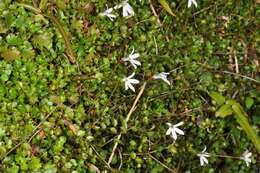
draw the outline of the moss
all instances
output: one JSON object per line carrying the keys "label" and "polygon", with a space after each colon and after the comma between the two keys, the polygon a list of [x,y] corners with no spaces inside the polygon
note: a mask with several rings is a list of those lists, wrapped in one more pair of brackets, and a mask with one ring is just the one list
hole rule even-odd
{"label": "moss", "polygon": [[[118,1],[93,0],[85,1],[61,1],[42,3],[40,12],[36,1],[13,1],[5,0],[0,2],[0,153],[1,160],[0,172],[84,172],[94,170],[111,171],[106,164],[112,151],[117,135],[123,133],[110,166],[116,170],[121,166],[121,172],[169,172],[165,165],[171,169],[178,168],[178,172],[252,172],[260,166],[255,158],[259,158],[253,145],[243,132],[237,128],[236,120],[231,117],[222,118],[214,116],[218,109],[208,94],[215,91],[239,102],[249,116],[249,121],[256,130],[259,126],[259,115],[260,100],[259,83],[260,79],[259,54],[260,47],[259,42],[260,35],[258,27],[257,16],[260,10],[255,1],[198,1],[198,8],[188,8],[186,0],[168,1],[170,7],[176,16],[172,16],[165,11],[158,1],[153,1],[152,4],[162,24],[160,27],[148,1],[128,0],[137,15],[127,19],[122,16],[122,9],[113,12],[118,17],[113,21],[98,14],[120,2]],[[208,146],[207,151],[213,154],[239,156],[248,148],[253,154],[252,163],[248,168],[244,162],[234,159],[211,157],[207,166],[199,167],[199,159],[196,155],[204,146]],[[175,124],[184,121],[183,129],[186,133],[175,142],[165,134],[168,122]],[[141,83],[135,86],[136,93],[124,89],[122,78],[136,72],[135,76]],[[143,64],[136,69],[121,59],[129,55],[133,47],[140,54],[139,61]],[[145,90],[127,124],[125,119],[143,82],[148,82]],[[172,85],[168,85],[161,80],[152,80],[153,75],[163,72],[170,72],[168,78]],[[47,16],[51,9],[56,22]],[[32,11],[20,3],[36,8]],[[240,76],[236,75],[238,66]],[[216,101],[223,102],[223,97]]]}

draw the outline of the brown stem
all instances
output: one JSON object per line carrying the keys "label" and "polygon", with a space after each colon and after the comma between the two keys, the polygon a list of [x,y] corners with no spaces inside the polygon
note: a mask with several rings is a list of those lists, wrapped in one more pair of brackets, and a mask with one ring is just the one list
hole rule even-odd
{"label": "brown stem", "polygon": [[[126,125],[129,120],[132,114],[136,108],[137,103],[141,97],[141,96],[143,93],[147,83],[145,82],[142,86],[132,106],[129,112],[126,117],[125,121]],[[111,163],[113,158],[118,145],[119,143],[120,138],[121,140],[122,133],[120,133],[117,138],[112,150],[112,152],[107,163],[108,163],[109,166],[110,164]]]}

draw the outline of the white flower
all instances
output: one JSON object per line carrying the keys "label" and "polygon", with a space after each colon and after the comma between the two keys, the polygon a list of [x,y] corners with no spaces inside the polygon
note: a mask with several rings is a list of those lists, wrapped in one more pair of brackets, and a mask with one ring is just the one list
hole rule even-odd
{"label": "white flower", "polygon": [[200,161],[200,165],[203,166],[206,164],[208,164],[208,160],[207,157],[210,157],[210,154],[206,152],[205,152],[207,148],[205,147],[207,146],[205,146],[202,152],[198,153],[197,156],[199,157]]}
{"label": "white flower", "polygon": [[130,17],[135,15],[135,13],[133,9],[129,3],[128,4],[128,0],[124,0],[124,1],[117,5],[112,8],[117,9],[123,8],[123,16],[126,17]]}
{"label": "white flower", "polygon": [[115,18],[117,17],[113,14],[112,15],[113,9],[114,8],[108,8],[107,10],[102,13],[98,14],[101,16],[105,16],[108,17],[112,22],[114,19]]}
{"label": "white flower", "polygon": [[197,3],[196,0],[188,0],[188,8],[190,8],[193,3],[195,7],[197,7]]}
{"label": "white flower", "polygon": [[250,162],[251,164],[251,159],[250,158],[252,155],[252,153],[247,150],[246,150],[242,155],[240,158],[240,159],[245,161],[245,162],[248,167]]}
{"label": "white flower", "polygon": [[134,53],[134,49],[135,51],[134,47],[131,53],[128,57],[121,59],[124,61],[129,61],[134,68],[136,69],[138,65],[139,66],[142,64],[137,60],[136,59],[141,55],[138,53]]}
{"label": "white flower", "polygon": [[130,88],[134,93],[135,91],[135,89],[132,84],[138,84],[139,82],[139,81],[135,79],[131,79],[134,77],[135,73],[132,73],[130,76],[126,77],[123,78],[123,80],[125,83],[125,90],[128,90]]}
{"label": "white flower", "polygon": [[167,123],[167,124],[169,127],[166,133],[166,135],[171,135],[171,137],[175,140],[177,140],[177,134],[184,135],[184,132],[180,129],[176,127],[178,127],[184,124],[185,123],[181,122],[180,123],[173,125],[171,123]]}
{"label": "white flower", "polygon": [[169,73],[163,72],[160,73],[153,76],[154,79],[161,79],[169,85],[170,85],[170,81],[167,79],[167,75],[169,75]]}
{"label": "white flower", "polygon": [[133,9],[129,3],[128,4],[128,0],[126,0],[121,3],[123,8],[123,16],[126,17],[130,17],[135,15],[135,13]]}

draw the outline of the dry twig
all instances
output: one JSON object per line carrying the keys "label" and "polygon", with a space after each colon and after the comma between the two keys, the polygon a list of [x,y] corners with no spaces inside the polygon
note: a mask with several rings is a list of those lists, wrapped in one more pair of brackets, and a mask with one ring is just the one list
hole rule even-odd
{"label": "dry twig", "polygon": [[168,170],[173,173],[178,173],[176,171],[170,168],[166,165],[160,161],[150,154],[149,153],[149,157],[150,157],[158,163]]}
{"label": "dry twig", "polygon": [[[152,0],[149,0],[150,7],[153,13],[157,20],[157,22],[160,28],[161,27],[163,26],[161,21],[160,20],[160,19],[151,1]],[[169,42],[169,38],[166,34],[166,38],[167,42]]]}
{"label": "dry twig", "polygon": [[[142,86],[132,106],[125,120],[126,126],[127,124],[127,123],[129,120],[132,114],[136,108],[137,103],[141,97],[141,96],[143,93],[146,86],[146,81]],[[113,158],[118,145],[119,143],[120,138],[121,140],[122,133],[120,133],[117,138],[112,150],[112,152],[107,163],[110,167],[110,163],[111,163]]]}

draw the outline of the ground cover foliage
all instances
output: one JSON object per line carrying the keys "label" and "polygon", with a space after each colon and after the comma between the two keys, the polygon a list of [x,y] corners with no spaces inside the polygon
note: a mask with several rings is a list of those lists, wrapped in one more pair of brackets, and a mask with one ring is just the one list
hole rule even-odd
{"label": "ground cover foliage", "polygon": [[[259,156],[254,145],[233,116],[217,116],[218,104],[209,94],[213,92],[240,103],[247,114],[250,125],[259,136],[260,116],[260,57],[260,36],[259,21],[260,7],[257,1],[227,1],[197,0],[198,7],[187,8],[187,0],[167,1],[174,15],[169,14],[158,1],[129,1],[136,14],[129,18],[123,18],[121,9],[115,12],[116,18],[112,21],[98,14],[122,1],[88,0],[58,0],[54,1],[2,0],[0,4],[0,156],[1,160],[0,172],[42,172],[46,173],[63,172],[154,172],[242,172],[259,172],[260,165]],[[243,160],[227,157],[208,157],[209,164],[201,167],[197,154],[203,150],[204,146],[208,146],[206,151],[214,155],[239,157],[247,148],[252,154],[252,162],[248,167]],[[167,123],[177,124],[181,121],[185,122],[180,128],[186,133],[175,141],[165,133],[168,128]],[[133,47],[140,55],[141,66],[135,69],[122,59],[131,53]],[[126,91],[122,79],[133,72],[140,83],[135,86],[136,92]],[[146,81],[147,83],[141,96],[129,120],[125,120],[141,87]],[[168,79],[172,85],[168,85],[161,80],[153,80],[152,76],[161,72],[170,72]],[[118,145],[109,168],[107,162],[116,141]],[[120,140],[115,139],[122,133]],[[153,7],[158,16],[152,11]]]}

